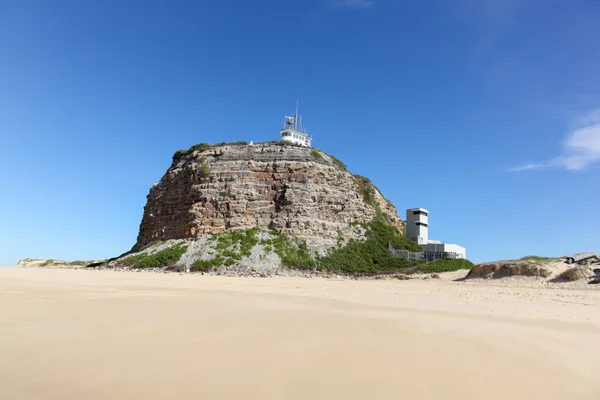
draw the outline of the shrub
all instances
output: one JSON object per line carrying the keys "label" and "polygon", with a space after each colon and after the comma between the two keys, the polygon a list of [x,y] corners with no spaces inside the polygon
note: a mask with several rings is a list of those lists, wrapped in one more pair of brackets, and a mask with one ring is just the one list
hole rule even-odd
{"label": "shrub", "polygon": [[171,266],[178,262],[181,257],[187,250],[188,246],[183,243],[181,243],[152,254],[144,253],[132,256],[119,261],[120,265],[121,264],[138,268],[157,268]]}
{"label": "shrub", "polygon": [[173,162],[177,162],[178,161],[185,155],[186,155],[186,151],[180,149],[175,152],[172,157]]}
{"label": "shrub", "polygon": [[556,280],[565,280],[570,282],[579,280],[588,279],[593,275],[590,269],[585,267],[574,267],[562,272],[562,273],[557,276]]}
{"label": "shrub", "polygon": [[223,265],[223,261],[224,261],[223,257],[218,256],[210,260],[196,260],[190,269],[193,272],[199,271],[200,272],[205,272],[210,270],[214,268],[217,268]]}
{"label": "shrub", "polygon": [[418,272],[429,273],[434,273],[456,271],[466,269],[470,270],[473,266],[473,263],[468,260],[462,259],[453,259],[448,258],[442,259],[435,260],[422,264],[418,266]]}
{"label": "shrub", "polygon": [[207,143],[199,143],[201,144],[196,144],[190,147],[191,148],[187,151],[190,153],[194,151],[201,151],[201,152],[209,149],[210,147],[211,146]]}
{"label": "shrub", "polygon": [[266,245],[266,248],[272,249],[280,258],[283,265],[293,268],[304,269],[312,269],[316,267],[317,263],[313,256],[311,255],[305,242],[301,242],[297,244],[284,235],[277,232],[272,232],[272,234],[276,236],[274,239],[261,242]]}
{"label": "shrub", "polygon": [[68,263],[68,265],[77,266],[86,266],[90,264],[91,263],[86,261],[82,261],[76,260],[78,261],[73,261]]}
{"label": "shrub", "polygon": [[192,271],[207,271],[211,269],[223,266],[230,266],[243,259],[243,257],[247,257],[251,255],[252,248],[259,242],[258,235],[260,230],[257,226],[251,229],[243,231],[242,230],[225,232],[218,235],[213,235],[209,240],[217,242],[214,249],[215,257],[210,260],[197,260],[192,267]]}
{"label": "shrub", "polygon": [[311,152],[312,157],[314,157],[316,159],[321,159],[323,158],[320,152],[316,150],[313,149]]}
{"label": "shrub", "polygon": [[228,143],[230,145],[248,145],[248,142],[244,141],[237,141]]}
{"label": "shrub", "polygon": [[532,255],[533,256],[526,256],[521,258],[520,260],[526,261],[530,261],[537,262],[549,260],[552,258],[548,257],[544,257]]}
{"label": "shrub", "polygon": [[237,261],[231,258],[224,260],[224,265],[226,266],[230,266],[235,264],[236,262]]}
{"label": "shrub", "polygon": [[369,179],[363,176],[358,175],[354,175],[354,178],[357,183],[361,194],[365,203],[372,206],[375,206],[374,198],[375,190],[374,186]]}
{"label": "shrub", "polygon": [[347,170],[347,168],[345,164],[341,161],[335,157],[331,155],[329,155],[334,165],[343,170]]}
{"label": "shrub", "polygon": [[373,221],[364,225],[367,230],[365,234],[366,240],[352,240],[345,246],[333,249],[318,261],[318,269],[326,271],[338,271],[348,273],[370,273],[396,271],[419,264],[417,262],[391,256],[389,245],[397,249],[403,249],[411,251],[422,251],[421,247],[416,243],[402,236],[398,230],[389,224],[385,218],[378,216]]}

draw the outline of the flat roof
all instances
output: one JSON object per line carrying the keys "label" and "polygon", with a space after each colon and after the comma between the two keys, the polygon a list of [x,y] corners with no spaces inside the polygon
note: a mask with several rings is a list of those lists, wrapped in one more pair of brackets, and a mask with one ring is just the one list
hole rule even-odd
{"label": "flat roof", "polygon": [[423,211],[427,213],[429,213],[429,211],[423,208],[414,208],[410,209],[407,209],[407,211]]}

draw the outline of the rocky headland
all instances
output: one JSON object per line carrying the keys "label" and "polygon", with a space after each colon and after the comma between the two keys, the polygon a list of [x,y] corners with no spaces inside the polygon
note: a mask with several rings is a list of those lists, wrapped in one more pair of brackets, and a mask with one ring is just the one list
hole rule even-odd
{"label": "rocky headland", "polygon": [[223,274],[262,275],[309,273],[372,274],[397,271],[414,266],[414,262],[392,256],[388,247],[418,251],[421,247],[404,237],[404,225],[393,204],[365,177],[352,174],[340,160],[318,149],[273,142],[254,144],[240,143],[200,144],[175,152],[171,165],[161,179],[150,188],[137,240],[130,252],[95,266],[102,268],[128,268],[161,269],[190,272],[197,271]]}

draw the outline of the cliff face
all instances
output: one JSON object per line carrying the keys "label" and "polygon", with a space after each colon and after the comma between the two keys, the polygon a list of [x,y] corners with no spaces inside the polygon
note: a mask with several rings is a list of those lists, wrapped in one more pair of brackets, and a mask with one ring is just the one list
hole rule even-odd
{"label": "cliff face", "polygon": [[158,240],[195,238],[232,229],[248,229],[256,226],[307,239],[307,243],[318,245],[334,244],[337,240],[361,237],[363,230],[357,223],[368,222],[376,216],[379,208],[393,225],[402,230],[402,222],[395,209],[368,180],[352,175],[335,159],[316,149],[271,144],[228,145],[190,150],[175,155],[173,163],[161,180],[152,187],[148,196],[135,249]]}

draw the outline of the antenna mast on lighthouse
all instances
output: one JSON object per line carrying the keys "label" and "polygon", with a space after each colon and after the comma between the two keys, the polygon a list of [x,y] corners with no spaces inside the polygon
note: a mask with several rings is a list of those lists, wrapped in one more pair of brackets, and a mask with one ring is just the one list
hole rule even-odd
{"label": "antenna mast on lighthouse", "polygon": [[298,123],[297,125],[298,119],[298,108],[299,102],[297,99],[296,112],[295,110],[294,123],[294,129],[297,130],[298,128]]}

